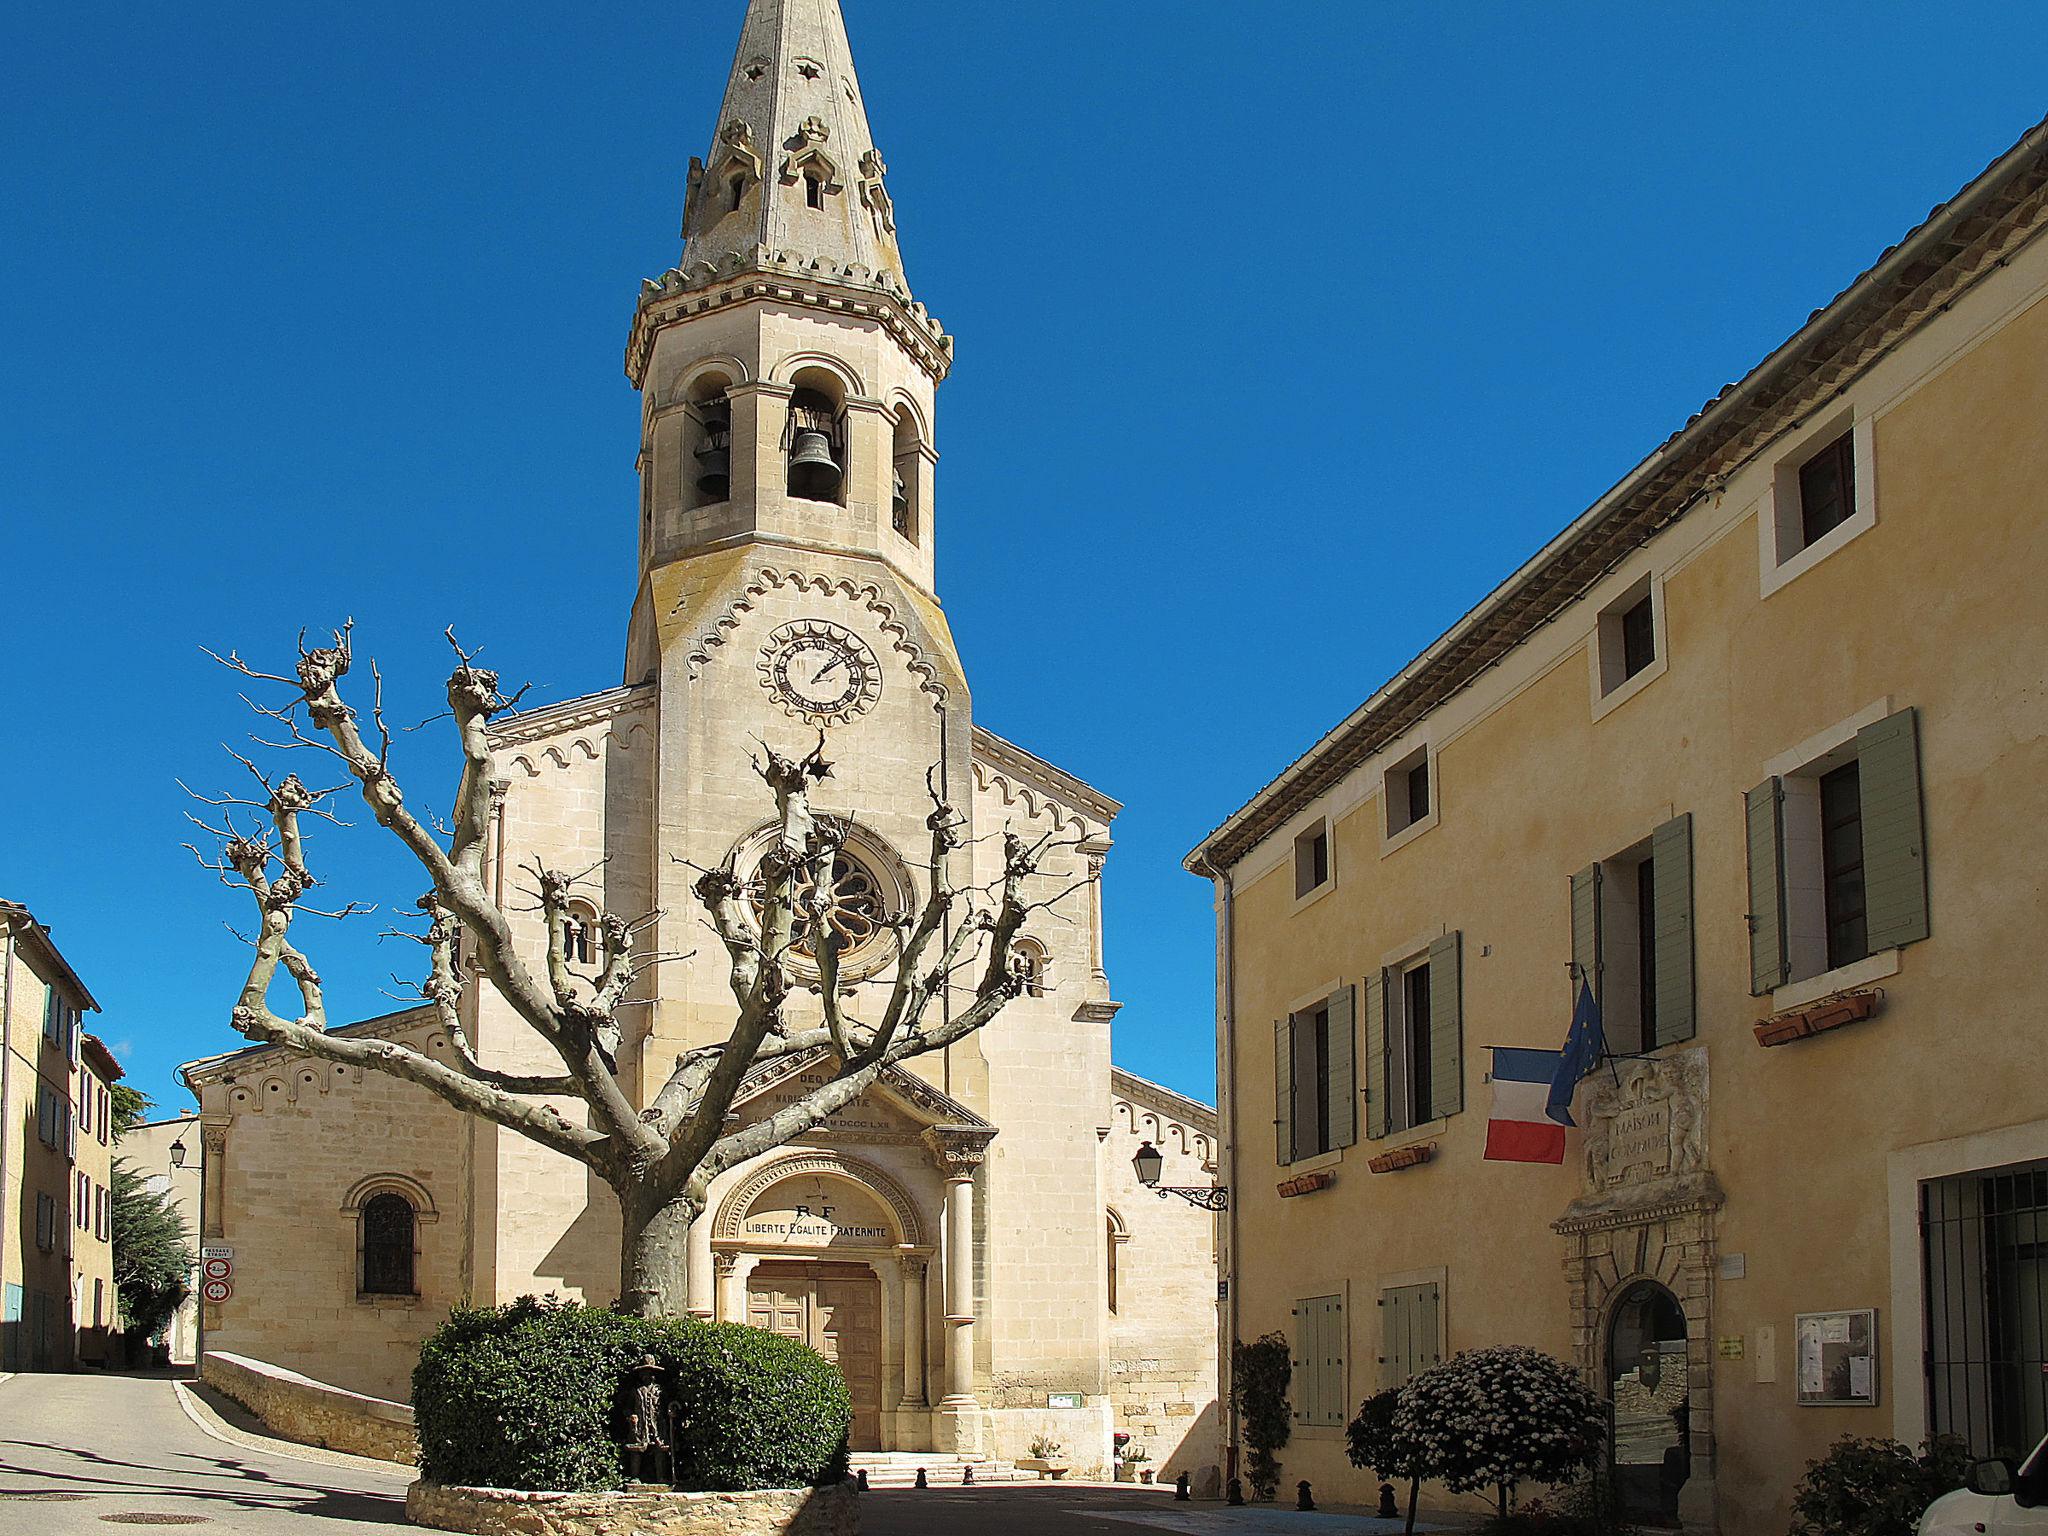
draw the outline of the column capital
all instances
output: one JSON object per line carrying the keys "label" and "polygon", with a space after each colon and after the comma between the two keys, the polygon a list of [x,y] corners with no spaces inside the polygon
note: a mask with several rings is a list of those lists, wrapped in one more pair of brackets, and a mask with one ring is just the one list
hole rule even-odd
{"label": "column capital", "polygon": [[722,1279],[732,1276],[736,1271],[740,1255],[736,1252],[724,1251],[713,1252],[712,1260],[716,1276]]}
{"label": "column capital", "polygon": [[976,1168],[984,1162],[987,1147],[997,1133],[993,1128],[954,1126],[935,1126],[925,1130],[922,1140],[949,1182],[970,1180]]}

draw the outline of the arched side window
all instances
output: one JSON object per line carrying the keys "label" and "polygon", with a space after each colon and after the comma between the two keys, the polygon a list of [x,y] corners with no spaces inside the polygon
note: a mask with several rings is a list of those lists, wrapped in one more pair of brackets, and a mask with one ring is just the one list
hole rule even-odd
{"label": "arched side window", "polygon": [[1106,1210],[1106,1273],[1108,1310],[1113,1315],[1119,1310],[1119,1286],[1120,1248],[1130,1237],[1121,1218],[1114,1208]]}
{"label": "arched side window", "polygon": [[416,1296],[416,1215],[413,1205],[401,1194],[386,1192],[372,1196],[360,1209],[360,1295]]}
{"label": "arched side window", "polygon": [[594,963],[597,952],[598,917],[594,910],[581,903],[571,904],[564,918],[564,945],[565,959],[571,964],[588,966]]}
{"label": "arched side window", "polygon": [[1041,944],[1031,938],[1020,938],[1013,943],[1012,969],[1020,981],[1023,996],[1036,998],[1045,997],[1047,990],[1047,953]]}
{"label": "arched side window", "polygon": [[894,428],[891,524],[896,534],[913,543],[919,543],[925,516],[927,465],[920,429],[914,413],[906,406],[898,410]]}

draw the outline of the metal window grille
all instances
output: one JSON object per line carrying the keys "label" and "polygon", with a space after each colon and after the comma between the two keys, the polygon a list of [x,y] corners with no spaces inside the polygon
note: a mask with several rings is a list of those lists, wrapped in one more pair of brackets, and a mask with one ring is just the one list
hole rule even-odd
{"label": "metal window grille", "polygon": [[375,1196],[364,1205],[362,1216],[362,1293],[368,1295],[415,1295],[415,1212],[404,1196],[388,1193]]}
{"label": "metal window grille", "polygon": [[1946,1178],[1923,1185],[1921,1223],[1926,1295],[1926,1366],[1931,1431],[1964,1438],[1976,1457],[2023,1456],[2048,1433],[2048,1161]]}

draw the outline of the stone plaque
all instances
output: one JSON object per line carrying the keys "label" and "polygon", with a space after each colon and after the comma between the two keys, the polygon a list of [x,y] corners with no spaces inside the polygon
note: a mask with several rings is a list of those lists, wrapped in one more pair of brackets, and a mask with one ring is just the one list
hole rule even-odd
{"label": "stone plaque", "polygon": [[1597,1074],[1589,1083],[1585,1103],[1588,1121],[1585,1149],[1587,1187],[1595,1194],[1701,1172],[1705,1163],[1706,1060],[1698,1048],[1669,1056],[1621,1063],[1613,1070]]}

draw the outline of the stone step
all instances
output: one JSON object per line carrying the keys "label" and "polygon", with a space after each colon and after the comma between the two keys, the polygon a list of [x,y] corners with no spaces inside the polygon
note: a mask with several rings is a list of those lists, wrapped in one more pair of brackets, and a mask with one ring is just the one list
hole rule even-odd
{"label": "stone step", "polygon": [[953,1488],[965,1485],[965,1473],[971,1465],[975,1485],[1036,1482],[1039,1475],[1000,1461],[969,1461],[937,1454],[922,1457],[914,1453],[857,1453],[849,1459],[854,1472],[867,1471],[870,1489],[914,1489],[918,1470],[923,1469],[931,1488]]}

